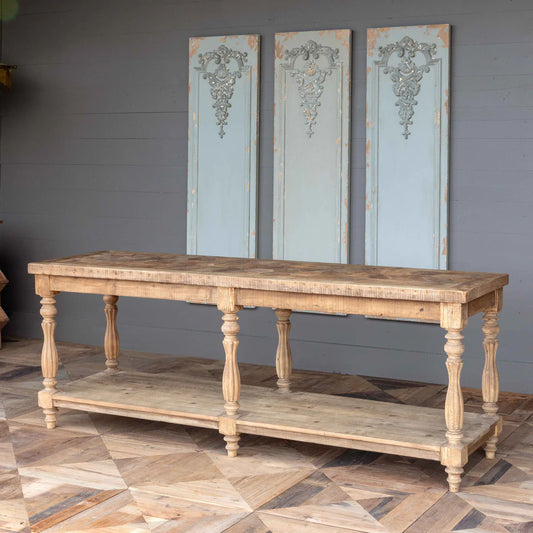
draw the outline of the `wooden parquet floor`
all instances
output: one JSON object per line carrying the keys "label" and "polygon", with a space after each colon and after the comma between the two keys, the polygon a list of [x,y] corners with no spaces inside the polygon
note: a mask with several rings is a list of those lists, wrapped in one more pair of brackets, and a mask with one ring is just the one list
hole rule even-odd
{"label": "wooden parquet floor", "polygon": [[[293,533],[406,532],[413,533],[472,532],[533,533],[533,396],[503,393],[500,405],[505,416],[504,431],[495,461],[486,460],[482,452],[476,452],[467,464],[461,493],[448,493],[443,467],[437,462],[244,435],[237,459],[227,458],[222,438],[217,431],[61,409],[56,430],[45,430],[42,413],[36,406],[36,393],[41,387],[39,340],[18,340],[5,343],[0,353],[0,532],[96,532]],[[303,371],[294,372],[294,389],[336,394],[417,405],[442,407],[446,387],[421,383]],[[221,377],[222,363],[218,361],[125,351],[121,356],[121,367],[146,371]],[[84,377],[103,368],[102,348],[60,343],[59,383]],[[241,364],[242,381],[252,385],[275,386],[274,368]],[[467,410],[480,411],[480,391],[464,389]]]}

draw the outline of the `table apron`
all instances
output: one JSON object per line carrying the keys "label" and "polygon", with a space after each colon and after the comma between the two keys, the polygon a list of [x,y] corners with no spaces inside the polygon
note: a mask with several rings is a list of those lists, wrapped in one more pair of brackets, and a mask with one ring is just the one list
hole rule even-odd
{"label": "table apron", "polygon": [[[439,324],[441,308],[440,302],[428,302],[405,300],[383,299],[330,295],[235,288],[235,304],[242,306],[264,307],[329,313],[365,315],[376,317],[407,319],[418,319]],[[61,276],[38,276],[40,285],[48,278],[49,289],[54,292],[69,292],[163,299],[208,304],[217,304],[217,287],[162,283]]]}

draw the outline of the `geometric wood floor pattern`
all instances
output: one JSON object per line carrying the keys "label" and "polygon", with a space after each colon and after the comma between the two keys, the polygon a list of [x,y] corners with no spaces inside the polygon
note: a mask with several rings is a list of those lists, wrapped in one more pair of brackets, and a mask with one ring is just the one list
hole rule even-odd
{"label": "geometric wood floor pattern", "polygon": [[[533,533],[533,395],[502,393],[499,410],[505,415],[504,428],[496,459],[489,462],[480,451],[473,454],[466,468],[460,493],[448,493],[444,469],[438,462],[253,436],[243,434],[238,459],[227,458],[222,438],[217,431],[61,409],[56,430],[45,430],[42,412],[36,407],[36,393],[41,387],[40,360],[41,341],[20,339],[6,342],[0,352],[0,532],[92,532],[293,533],[404,532],[414,533],[471,532]],[[442,408],[445,395],[445,386],[307,371],[293,372],[294,389]],[[220,379],[223,363],[219,361],[123,351],[119,366],[140,371],[203,375]],[[58,342],[60,359],[59,384],[95,373],[103,368],[102,348]],[[242,383],[271,387],[275,385],[274,368],[240,363]],[[480,391],[464,388],[466,411],[480,411]]]}

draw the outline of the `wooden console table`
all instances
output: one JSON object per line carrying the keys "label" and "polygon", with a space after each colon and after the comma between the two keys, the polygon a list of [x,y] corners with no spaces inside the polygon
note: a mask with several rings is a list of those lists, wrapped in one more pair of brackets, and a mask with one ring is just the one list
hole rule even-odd
{"label": "wooden console table", "polygon": [[[41,297],[44,339],[42,354],[43,390],[39,392],[39,405],[43,408],[47,428],[55,428],[57,407],[64,407],[217,429],[224,435],[228,455],[236,456],[241,432],[437,460],[446,466],[450,491],[457,491],[470,453],[484,445],[487,458],[494,458],[498,436],[501,431],[501,418],[497,415],[498,379],[496,364],[498,313],[502,306],[502,287],[508,283],[508,275],[367,266],[125,252],[98,252],[89,254],[29,264],[29,272],[35,275],[36,291]],[[300,392],[290,392],[291,354],[288,338],[291,310],[300,310],[425,320],[438,323],[447,331],[444,348],[449,381],[444,410]],[[161,375],[118,370],[119,342],[116,320],[118,296],[156,298],[217,305],[222,314],[225,358],[221,399],[219,382],[210,379],[178,380]],[[61,292],[103,294],[107,322],[104,341],[107,370],[56,389],[58,357],[54,336],[56,311],[55,296]],[[238,311],[244,306],[275,308],[279,341],[276,357],[277,390],[241,385],[237,361]],[[483,414],[465,413],[460,383],[463,349],[463,331],[469,316],[484,312]]]}

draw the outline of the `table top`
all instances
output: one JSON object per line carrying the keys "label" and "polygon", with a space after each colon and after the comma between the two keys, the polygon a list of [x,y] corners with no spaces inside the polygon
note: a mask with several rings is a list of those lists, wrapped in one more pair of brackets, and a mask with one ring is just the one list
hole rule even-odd
{"label": "table top", "polygon": [[456,303],[465,303],[498,289],[509,283],[508,274],[449,271],[343,264],[251,259],[156,253],[124,252],[119,251],[102,251],[28,264],[28,273],[33,274],[147,282],[223,287],[358,297]]}

